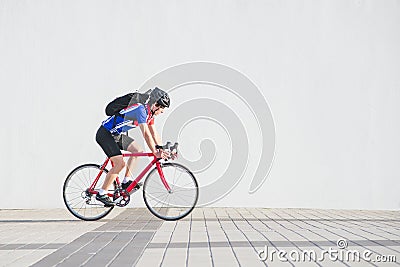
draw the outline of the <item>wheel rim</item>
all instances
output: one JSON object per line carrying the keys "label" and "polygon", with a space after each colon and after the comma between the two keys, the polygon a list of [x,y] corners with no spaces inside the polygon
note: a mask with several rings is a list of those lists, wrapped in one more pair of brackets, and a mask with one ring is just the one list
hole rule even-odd
{"label": "wheel rim", "polygon": [[167,220],[175,220],[180,219],[189,214],[197,203],[198,195],[198,185],[192,173],[184,167],[180,165],[174,164],[169,165],[165,164],[162,169],[166,180],[172,191],[168,192],[161,180],[158,173],[155,169],[150,173],[145,182],[144,187],[144,197],[146,205],[153,214],[162,219]]}
{"label": "wheel rim", "polygon": [[[81,219],[88,220],[97,220],[107,215],[111,211],[112,207],[106,207],[100,202],[95,199],[95,195],[88,194],[88,189],[100,171],[99,167],[95,165],[85,165],[75,169],[68,177],[64,185],[64,191],[63,193],[64,201],[69,211],[75,216]],[[102,185],[108,171],[104,169],[94,189],[98,191]]]}

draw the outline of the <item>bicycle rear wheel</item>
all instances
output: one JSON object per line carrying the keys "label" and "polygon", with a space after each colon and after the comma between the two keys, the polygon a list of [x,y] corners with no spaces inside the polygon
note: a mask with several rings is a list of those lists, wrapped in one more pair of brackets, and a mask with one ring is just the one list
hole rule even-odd
{"label": "bicycle rear wheel", "polygon": [[171,189],[170,192],[166,189],[158,173],[157,168],[155,168],[147,175],[143,188],[143,195],[145,203],[151,213],[161,219],[171,221],[183,218],[191,212],[197,203],[199,191],[197,182],[193,174],[185,166],[175,163],[166,163],[161,165],[164,176]]}
{"label": "bicycle rear wheel", "polygon": [[[104,207],[104,204],[95,199],[96,195],[92,195],[87,191],[101,170],[101,166],[94,164],[84,164],[74,169],[67,177],[64,183],[63,190],[63,196],[64,202],[68,210],[76,217],[83,220],[90,221],[98,220],[110,213],[113,207]],[[109,170],[104,169],[95,187],[96,192],[100,189]],[[109,190],[112,194],[114,190]],[[115,189],[115,181],[114,183],[114,187]]]}

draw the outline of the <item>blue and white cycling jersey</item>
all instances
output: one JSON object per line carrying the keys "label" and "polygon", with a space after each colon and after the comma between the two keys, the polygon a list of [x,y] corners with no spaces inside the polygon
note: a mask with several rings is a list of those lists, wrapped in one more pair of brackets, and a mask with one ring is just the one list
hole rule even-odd
{"label": "blue and white cycling jersey", "polygon": [[[154,119],[151,115],[150,109],[148,105],[139,104],[139,103],[130,106],[124,109],[119,112],[122,116],[118,116],[114,119],[115,115],[111,116],[102,122],[102,125],[114,135],[118,135],[131,129],[136,128],[139,124],[146,123],[150,125],[154,125]],[[115,119],[115,124],[114,122]]]}

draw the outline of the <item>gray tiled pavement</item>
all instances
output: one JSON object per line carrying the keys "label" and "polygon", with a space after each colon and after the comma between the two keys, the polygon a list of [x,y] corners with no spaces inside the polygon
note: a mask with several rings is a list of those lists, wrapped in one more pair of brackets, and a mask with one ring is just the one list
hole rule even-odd
{"label": "gray tiled pavement", "polygon": [[[0,210],[0,266],[155,266],[400,266],[400,211],[373,211],[244,208],[196,208],[190,216],[177,222],[165,222],[153,216],[145,208],[115,209],[105,219],[94,222],[78,221],[65,210]],[[316,261],[302,260],[304,253],[315,253]],[[259,252],[266,249],[269,257],[264,261],[259,260]],[[340,238],[349,245],[344,249],[338,249],[337,242]],[[378,256],[384,256],[393,262],[376,262]],[[360,261],[353,260],[354,255],[349,253],[360,253]],[[329,248],[332,252],[331,257],[342,257],[342,259],[329,258]],[[364,260],[362,256],[365,251],[370,251]],[[278,250],[287,255],[281,254],[282,261],[278,256]],[[326,258],[322,261],[318,260],[322,254]],[[346,255],[353,255],[347,260]]]}

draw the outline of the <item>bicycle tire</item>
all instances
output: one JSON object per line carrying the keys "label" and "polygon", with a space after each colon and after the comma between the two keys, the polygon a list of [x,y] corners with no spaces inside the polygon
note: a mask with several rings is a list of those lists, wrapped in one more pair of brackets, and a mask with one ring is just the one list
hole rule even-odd
{"label": "bicycle tire", "polygon": [[[191,213],[197,203],[198,199],[199,192],[197,180],[191,171],[186,167],[180,164],[176,163],[164,163],[160,166],[163,170],[164,175],[172,190],[172,193],[168,192],[165,188],[158,173],[157,168],[154,168],[147,176],[144,183],[143,188],[143,195],[144,201],[147,207],[152,214],[161,219],[168,221],[173,221],[181,219],[185,217]],[[169,207],[163,205],[165,205],[169,197],[168,195],[184,191],[184,189],[186,193],[194,194],[190,197],[192,197],[191,203],[186,207],[181,204],[178,204],[179,199],[177,200],[176,204]],[[176,170],[178,168],[187,174],[187,181],[191,180],[186,186],[192,183],[190,189],[186,190],[183,186],[179,187],[178,182],[173,180],[177,177],[166,177],[170,176],[166,170],[166,168],[172,168]],[[158,209],[152,205],[151,200],[157,200],[166,197],[157,195],[151,193],[151,182],[153,187],[157,187],[157,190],[165,190],[165,192],[159,191],[158,195],[161,193],[167,196],[164,200],[162,206]],[[173,214],[180,210],[180,209],[184,209],[184,211],[174,216]],[[179,194],[175,196],[182,199],[183,194]],[[177,187],[179,191],[177,191],[172,187]]]}
{"label": "bicycle tire", "polygon": [[[105,217],[110,213],[114,206],[110,207],[105,207],[102,203],[95,200],[95,195],[87,196],[86,191],[97,176],[91,177],[90,169],[94,170],[93,174],[96,175],[100,172],[101,166],[94,164],[84,164],[77,167],[69,173],[64,183],[63,188],[63,197],[64,203],[69,211],[76,217],[82,220],[89,221],[95,221]],[[97,207],[94,209],[99,209],[100,213],[94,216],[90,216],[86,215],[86,206],[90,206],[89,205]],[[86,181],[82,182],[82,178],[79,179],[82,185],[83,186],[79,187],[80,183],[77,181],[79,177],[78,172],[85,169],[89,171],[89,177],[84,177]],[[77,205],[81,204],[80,208],[76,209],[71,205],[73,204],[71,201],[76,199],[81,202]],[[75,199],[71,199],[68,194],[73,194],[67,192],[70,188],[74,189],[76,194]],[[109,170],[104,169],[102,174],[107,174]],[[94,204],[86,203],[89,198],[89,202],[93,202]],[[72,182],[75,182],[74,186],[77,186],[72,188]],[[103,183],[99,180],[97,184],[101,184]],[[78,198],[80,193],[82,199]],[[116,183],[114,182],[114,188],[116,187]],[[73,180],[71,179],[76,178]]]}

